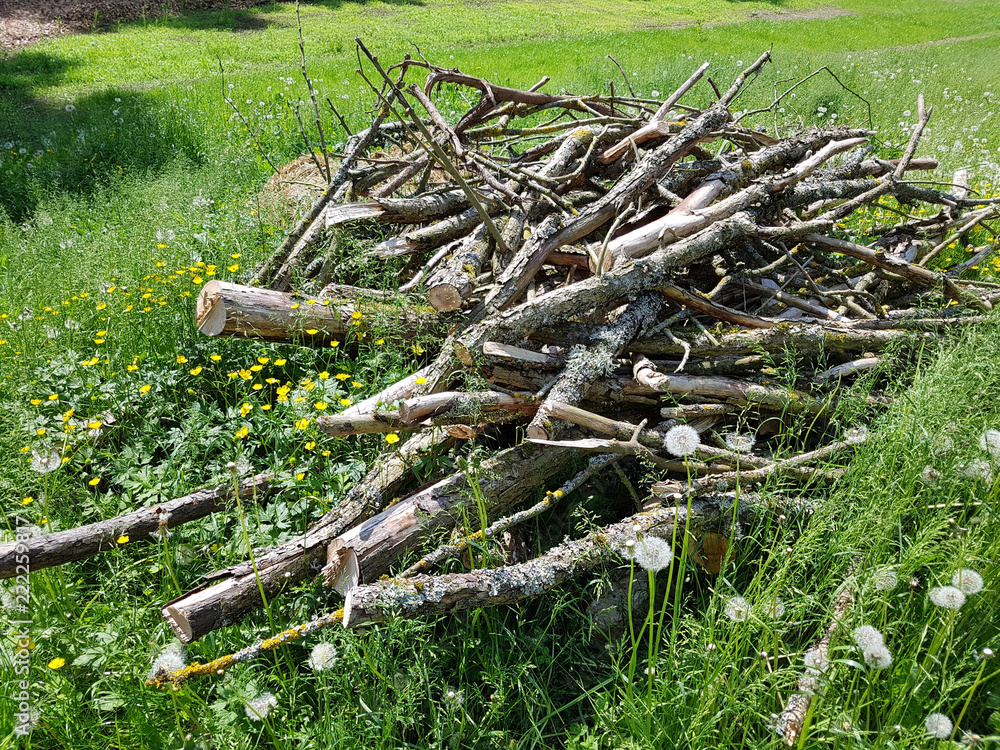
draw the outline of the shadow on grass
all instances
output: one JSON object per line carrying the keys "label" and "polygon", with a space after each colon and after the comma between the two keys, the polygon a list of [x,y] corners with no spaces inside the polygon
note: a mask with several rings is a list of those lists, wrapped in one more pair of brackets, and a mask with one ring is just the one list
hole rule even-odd
{"label": "shadow on grass", "polygon": [[180,155],[197,165],[205,160],[194,127],[180,109],[151,94],[113,88],[75,99],[73,103],[38,96],[36,92],[61,83],[74,64],[71,60],[31,49],[0,61],[0,209],[19,224],[31,217],[39,202],[62,193],[86,194],[125,175],[160,170]]}

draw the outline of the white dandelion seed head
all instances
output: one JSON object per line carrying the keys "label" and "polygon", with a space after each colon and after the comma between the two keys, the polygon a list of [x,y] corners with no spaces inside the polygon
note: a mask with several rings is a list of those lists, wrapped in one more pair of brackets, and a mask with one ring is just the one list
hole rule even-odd
{"label": "white dandelion seed head", "polygon": [[822,651],[818,648],[813,648],[803,654],[803,663],[809,668],[821,673],[825,672],[829,667],[829,660],[827,654]]}
{"label": "white dandelion seed head", "polygon": [[669,567],[673,558],[672,544],[661,538],[653,536],[643,536],[634,547],[635,561],[639,566],[648,571],[659,571]]}
{"label": "white dandelion seed head", "polygon": [[781,600],[776,598],[772,601],[768,601],[762,608],[765,617],[773,620],[780,619],[785,614],[786,608],[784,604]]}
{"label": "white dandelion seed head", "polygon": [[995,459],[1000,458],[1000,430],[992,429],[984,432],[979,441],[980,448],[988,453]]}
{"label": "white dandelion seed head", "polygon": [[737,622],[742,622],[747,620],[752,613],[752,606],[742,597],[736,596],[728,599],[725,606],[725,615],[731,620]]}
{"label": "white dandelion seed head", "polygon": [[688,425],[674,425],[666,434],[664,441],[664,447],[670,454],[680,457],[687,456],[694,453],[700,443],[700,438],[698,432],[693,428]]}
{"label": "white dandelion seed head", "polygon": [[928,715],[925,720],[925,728],[927,733],[936,738],[941,739],[948,739],[953,731],[953,723],[948,717],[941,713],[934,712]]}
{"label": "white dandelion seed head", "polygon": [[954,586],[945,586],[931,589],[928,596],[934,605],[947,609],[958,610],[966,603],[966,597],[962,590]]}
{"label": "white dandelion seed head", "polygon": [[174,231],[170,229],[161,229],[156,231],[156,236],[157,240],[162,243],[168,243],[173,241],[176,237],[176,235]]}
{"label": "white dandelion seed head", "polygon": [[338,652],[336,648],[333,644],[324,642],[318,644],[313,648],[308,661],[308,665],[315,671],[323,671],[331,668],[337,658]]}
{"label": "white dandelion seed head", "polygon": [[992,483],[993,478],[992,467],[988,461],[982,460],[977,460],[959,467],[958,471],[962,476],[973,479],[981,479],[987,483]]}
{"label": "white dandelion seed head", "polygon": [[245,709],[246,716],[254,721],[261,721],[268,716],[273,709],[277,707],[278,703],[276,696],[269,692],[265,692],[247,702]]}
{"label": "white dandelion seed head", "polygon": [[62,458],[61,454],[58,450],[47,448],[39,450],[33,450],[31,460],[31,469],[37,473],[42,474],[50,473],[58,469],[62,463]]}
{"label": "white dandelion seed head", "polygon": [[756,443],[756,439],[755,435],[748,433],[741,433],[733,432],[725,435],[724,440],[730,451],[741,453],[748,453],[752,451]]}
{"label": "white dandelion seed head", "polygon": [[924,468],[919,477],[920,481],[928,485],[932,485],[937,482],[941,475],[940,471],[936,470],[933,466],[927,464]]}
{"label": "white dandelion seed head", "polygon": [[888,668],[892,663],[892,655],[884,644],[877,644],[863,650],[864,658],[866,665],[873,669],[880,670]]}
{"label": "white dandelion seed head", "polygon": [[848,430],[845,436],[845,440],[849,444],[855,445],[863,443],[868,439],[868,431],[866,427],[862,425]]}
{"label": "white dandelion seed head", "polygon": [[855,642],[860,649],[867,650],[873,647],[884,645],[884,638],[882,633],[876,627],[869,625],[864,625],[855,629],[852,634]]}
{"label": "white dandelion seed head", "polygon": [[149,678],[153,678],[162,671],[171,672],[176,672],[182,669],[186,666],[185,653],[185,647],[179,642],[172,642],[161,651],[152,662]]}
{"label": "white dandelion seed head", "polygon": [[453,689],[455,688],[448,687],[445,692],[444,697],[444,701],[447,707],[452,710],[458,709],[464,702],[464,691]]}
{"label": "white dandelion seed head", "polygon": [[898,584],[898,578],[896,573],[890,569],[886,569],[876,573],[874,577],[874,585],[877,591],[887,592],[895,590]]}
{"label": "white dandelion seed head", "polygon": [[962,569],[955,573],[952,579],[952,585],[966,595],[972,595],[981,592],[984,586],[984,582],[982,576],[978,573],[969,569]]}

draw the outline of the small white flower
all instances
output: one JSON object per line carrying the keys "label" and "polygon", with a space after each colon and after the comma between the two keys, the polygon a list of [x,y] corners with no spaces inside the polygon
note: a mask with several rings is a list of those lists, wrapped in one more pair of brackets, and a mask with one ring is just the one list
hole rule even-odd
{"label": "small white flower", "polygon": [[664,446],[667,451],[675,456],[682,457],[694,453],[700,443],[700,438],[698,432],[693,428],[688,425],[674,425],[667,433],[664,439]]}
{"label": "small white flower", "polygon": [[332,666],[336,659],[338,652],[333,644],[324,642],[316,645],[313,649],[308,660],[309,667],[316,671],[323,671],[328,669]]}
{"label": "small white flower", "polygon": [[928,734],[939,739],[948,739],[953,731],[953,723],[948,717],[941,713],[930,713],[925,720],[925,728]]}
{"label": "small white flower", "polygon": [[952,584],[964,594],[971,595],[981,592],[984,586],[984,582],[982,576],[973,570],[967,569],[962,569],[955,573],[952,579]]}
{"label": "small white flower", "polygon": [[185,650],[184,645],[176,641],[171,643],[162,650],[153,661],[149,675],[150,679],[154,677],[162,671],[171,672],[176,672],[182,669],[186,666],[185,655]]}
{"label": "small white flower", "polygon": [[271,711],[278,706],[276,695],[266,692],[247,702],[245,709],[245,713],[252,721],[261,721],[268,716]]}
{"label": "small white flower", "polygon": [[874,583],[876,590],[885,592],[892,591],[898,586],[898,577],[894,571],[888,569],[878,572],[874,577]]}
{"label": "small white flower", "polygon": [[881,632],[873,626],[869,625],[864,625],[855,629],[852,634],[857,646],[863,650],[867,650],[875,646],[880,646],[884,645],[884,638]]}
{"label": "small white flower", "polygon": [[756,443],[756,438],[753,434],[747,433],[739,433],[733,432],[725,435],[724,440],[728,448],[733,452],[748,453],[753,450]]}
{"label": "small white flower", "polygon": [[648,571],[659,571],[668,567],[673,559],[673,553],[671,543],[656,536],[643,536],[634,547],[634,559],[639,566]]}
{"label": "small white flower", "polygon": [[731,620],[738,622],[746,621],[752,613],[752,606],[742,597],[736,596],[728,599],[725,608],[725,615]]}
{"label": "small white flower", "polygon": [[994,458],[1000,458],[1000,430],[992,429],[986,431],[981,437],[979,443],[981,449],[987,452]]}
{"label": "small white flower", "polygon": [[929,593],[929,597],[934,604],[942,608],[956,610],[960,609],[966,603],[966,596],[960,589],[954,586],[944,586],[931,589]]}

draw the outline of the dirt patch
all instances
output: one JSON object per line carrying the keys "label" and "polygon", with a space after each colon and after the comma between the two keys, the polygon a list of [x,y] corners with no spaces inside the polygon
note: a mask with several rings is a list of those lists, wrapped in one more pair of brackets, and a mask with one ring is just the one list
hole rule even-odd
{"label": "dirt patch", "polygon": [[[992,32],[982,34],[959,37],[950,37],[941,39],[931,40],[911,45],[896,46],[888,49],[898,51],[907,51],[921,49],[933,46],[944,45],[989,39],[1000,36],[1000,32]],[[966,1],[964,0],[951,0],[954,1]]]}
{"label": "dirt patch", "polygon": [[[73,33],[96,31],[111,27],[118,22],[160,17],[166,9],[166,14],[204,10],[241,10],[270,3],[272,0],[169,0],[165,3],[158,0],[0,0],[0,48],[9,53],[43,39]],[[237,30],[245,31],[262,26],[252,20],[240,19],[237,23]]]}
{"label": "dirt patch", "polygon": [[782,10],[751,11],[748,17],[758,20],[781,21],[810,20],[825,20],[840,17],[857,15],[852,11],[834,6],[821,6],[814,8],[782,11]]}

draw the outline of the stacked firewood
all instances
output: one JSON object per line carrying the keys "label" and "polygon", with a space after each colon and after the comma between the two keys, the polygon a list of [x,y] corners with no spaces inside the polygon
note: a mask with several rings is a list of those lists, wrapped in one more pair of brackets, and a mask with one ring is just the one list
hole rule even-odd
{"label": "stacked firewood", "polygon": [[[680,101],[706,75],[707,62],[662,103],[634,96],[543,94],[546,78],[524,92],[409,57],[387,69],[359,42],[380,107],[370,127],[354,135],[329,170],[329,187],[248,287],[213,280],[198,299],[197,320],[202,333],[314,344],[357,341],[371,321],[393,320],[403,336],[438,330],[440,348],[418,372],[339,414],[319,418],[329,436],[401,433],[373,470],[301,538],[257,553],[254,560],[209,575],[201,587],[164,606],[163,613],[181,641],[189,642],[241,618],[318,571],[347,601],[335,619],[349,627],[400,614],[413,616],[479,607],[533,596],[615,558],[639,534],[670,538],[683,556],[717,573],[733,521],[734,491],[769,484],[778,512],[808,512],[802,490],[835,480],[864,430],[848,433],[833,421],[839,392],[850,379],[886,363],[886,352],[980,318],[1000,296],[997,285],[963,278],[990,250],[986,246],[952,269],[940,266],[939,252],[995,217],[998,200],[971,198],[960,173],[947,193],[905,180],[907,171],[935,169],[936,161],[914,157],[930,111],[919,101],[919,123],[900,158],[881,158],[869,129],[808,128],[786,138],[742,125],[730,105],[769,60],[766,52],[730,84],[706,109]],[[431,575],[433,567],[555,506],[591,477],[631,461],[643,464],[660,479],[637,493],[635,513],[585,538],[565,541],[537,558],[459,574]],[[394,294],[342,284],[317,284],[333,267],[322,238],[340,231],[371,238],[373,224],[382,229],[367,251],[380,258],[408,257]],[[471,474],[462,471],[412,492],[409,466],[432,448],[439,452],[487,432],[508,445]],[[458,537],[400,573],[398,564],[479,506],[492,523],[471,538]],[[775,454],[769,437],[809,424],[804,454]],[[452,124],[435,101],[478,92],[475,103]],[[878,204],[901,218],[876,227],[856,220]],[[773,365],[793,351],[798,379],[776,379]],[[426,76],[422,86],[406,83],[416,73]],[[909,207],[933,206],[920,217]]]}

